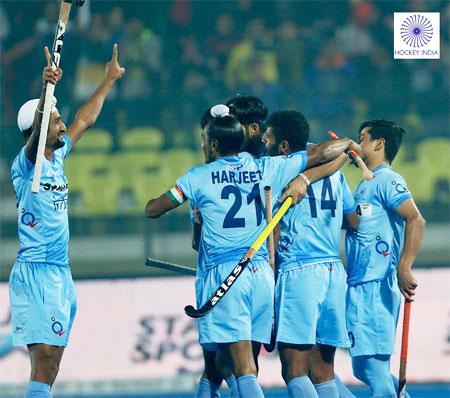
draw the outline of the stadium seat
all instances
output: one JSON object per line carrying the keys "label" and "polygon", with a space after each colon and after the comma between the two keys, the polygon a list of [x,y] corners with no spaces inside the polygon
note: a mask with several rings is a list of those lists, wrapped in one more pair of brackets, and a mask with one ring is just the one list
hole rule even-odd
{"label": "stadium seat", "polygon": [[119,197],[132,196],[132,200],[126,200],[126,206],[121,206],[119,211],[123,213],[143,214],[145,205],[150,198],[159,195],[169,188],[171,183],[169,176],[170,174],[167,167],[167,161],[160,153],[150,152],[121,152],[114,155],[113,167],[120,178],[119,188]]}
{"label": "stadium seat", "polygon": [[107,153],[111,152],[112,147],[113,143],[113,138],[111,134],[107,130],[101,129],[89,129],[83,134],[83,138],[78,141],[75,146],[75,152],[98,152]]}
{"label": "stadium seat", "polygon": [[111,215],[117,213],[117,199],[120,186],[120,178],[115,169],[112,167],[113,161],[112,155],[104,154],[73,154],[67,158],[65,164],[66,174],[69,180],[69,188],[70,192],[69,197],[73,194],[77,200],[73,209],[74,213],[80,216]]}
{"label": "stadium seat", "polygon": [[191,167],[195,165],[203,164],[204,162],[203,156],[198,152],[194,152],[190,150],[186,149],[170,149],[162,152],[161,155],[165,162],[169,173],[168,177],[170,177],[173,185],[178,177],[179,178],[183,174]]}
{"label": "stadium seat", "polygon": [[122,134],[120,138],[120,145],[122,149],[127,150],[139,151],[144,150],[159,150],[162,146],[165,140],[163,132],[157,128],[149,126],[140,127],[134,128]]}
{"label": "stadium seat", "polygon": [[433,138],[424,141],[419,144],[418,151],[418,160],[423,170],[427,170],[428,176],[434,179],[443,178],[450,179],[450,140],[443,138]]}

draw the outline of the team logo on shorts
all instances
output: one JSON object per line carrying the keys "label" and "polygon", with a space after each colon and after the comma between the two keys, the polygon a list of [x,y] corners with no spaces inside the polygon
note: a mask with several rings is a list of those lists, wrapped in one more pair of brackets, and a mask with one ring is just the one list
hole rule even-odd
{"label": "team logo on shorts", "polygon": [[385,257],[389,255],[390,255],[388,243],[382,240],[380,236],[377,236],[376,240],[378,241],[375,246],[375,251],[376,249],[377,253],[381,254]]}
{"label": "team logo on shorts", "polygon": [[22,213],[21,220],[22,224],[23,224],[30,227],[30,228],[34,228],[39,222],[40,221],[36,221],[36,219],[33,213],[29,212],[28,212],[24,209],[22,209]]}
{"label": "team logo on shorts", "polygon": [[59,321],[56,321],[55,317],[52,317],[51,319],[53,323],[52,324],[52,329],[54,333],[60,336],[62,336],[65,332],[62,325]]}

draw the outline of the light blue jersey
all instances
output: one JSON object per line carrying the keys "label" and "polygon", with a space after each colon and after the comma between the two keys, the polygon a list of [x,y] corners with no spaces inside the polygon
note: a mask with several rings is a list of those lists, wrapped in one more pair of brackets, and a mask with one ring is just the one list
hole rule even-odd
{"label": "light blue jersey", "polygon": [[24,146],[14,161],[11,170],[11,176],[16,194],[18,217],[18,230],[20,245],[18,253],[18,261],[35,262],[59,265],[69,265],[68,252],[69,235],[67,206],[68,190],[68,183],[64,171],[63,161],[71,150],[71,142],[69,136],[63,135],[66,145],[55,151],[51,162],[44,158],[41,177],[39,194],[31,193],[31,187],[34,171],[34,164],[30,162],[26,156]]}
{"label": "light blue jersey", "polygon": [[[192,204],[198,206],[203,217],[202,240],[204,252],[203,261],[197,265],[206,269],[227,261],[238,261],[256,239],[266,225],[264,214],[264,207],[262,199],[265,185],[271,186],[273,194],[273,202],[277,199],[286,185],[301,172],[305,169],[307,162],[307,153],[303,151],[287,157],[265,157],[258,159],[242,154],[231,157],[223,157],[209,164],[194,167],[177,180],[177,187]],[[258,252],[257,257],[267,258],[267,250],[264,245]]]}
{"label": "light blue jersey", "polygon": [[367,181],[361,180],[354,193],[360,222],[358,231],[348,231],[346,238],[346,252],[348,260],[347,270],[348,274],[348,284],[352,285],[384,279],[395,269],[398,263],[403,243],[405,221],[396,213],[395,209],[406,200],[412,197],[402,176],[392,170],[389,165],[385,164],[373,170],[375,178]]}
{"label": "light blue jersey", "polygon": [[280,239],[277,251],[277,264],[281,272],[300,266],[320,262],[339,261],[340,234],[342,223],[343,215],[351,213],[357,209],[353,196],[344,176],[341,172],[337,172],[330,176],[323,179],[309,186],[305,198],[298,204],[290,209],[280,222]]}

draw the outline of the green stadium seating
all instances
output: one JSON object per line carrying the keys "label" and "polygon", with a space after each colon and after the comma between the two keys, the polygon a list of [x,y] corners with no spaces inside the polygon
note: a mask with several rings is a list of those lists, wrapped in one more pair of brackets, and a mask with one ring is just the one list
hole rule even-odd
{"label": "green stadium seating", "polygon": [[111,215],[117,213],[117,199],[120,187],[120,177],[112,166],[113,160],[112,156],[107,154],[79,154],[75,153],[68,157],[65,163],[66,174],[69,180],[69,201],[72,194],[80,199],[75,205],[73,210],[74,214],[81,216],[106,215]]}
{"label": "green stadium seating", "polygon": [[159,150],[164,143],[165,139],[163,132],[157,128],[149,126],[143,126],[134,128],[120,135],[120,145],[123,150],[143,151],[154,150]]}
{"label": "green stadium seating", "polygon": [[113,138],[111,134],[107,130],[94,128],[96,129],[88,129],[83,135],[82,139],[77,142],[74,148],[76,152],[96,152],[107,153],[111,152],[112,147],[113,143]]}

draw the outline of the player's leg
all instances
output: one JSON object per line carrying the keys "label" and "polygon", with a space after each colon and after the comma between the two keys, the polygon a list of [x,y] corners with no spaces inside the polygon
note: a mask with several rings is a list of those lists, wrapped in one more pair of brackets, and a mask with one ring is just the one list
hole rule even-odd
{"label": "player's leg", "polygon": [[231,368],[237,380],[239,391],[241,397],[246,397],[263,398],[264,396],[261,388],[258,383],[256,378],[257,372],[254,360],[252,346],[252,342],[248,340],[245,340],[233,343],[219,344],[220,353],[221,352]]}
{"label": "player's leg", "polygon": [[323,273],[323,285],[327,287],[326,295],[321,307],[317,327],[317,344],[311,354],[311,376],[316,387],[319,397],[324,397],[353,396],[347,388],[340,383],[340,388],[338,388],[338,384],[335,379],[334,368],[334,359],[336,347],[347,348],[350,346],[346,324],[345,304],[347,284],[346,283],[346,273],[342,263],[339,261],[335,261],[321,264],[321,269]]}
{"label": "player's leg", "polygon": [[279,354],[282,367],[282,376],[288,387],[288,396],[291,398],[298,397],[313,398],[317,398],[318,396],[313,384],[308,376],[309,368],[309,361],[312,345],[296,345],[284,343],[279,343],[278,346]]}
{"label": "player's leg", "polygon": [[338,391],[334,377],[334,359],[336,347],[328,345],[317,344],[311,351],[310,358],[310,377],[313,382],[319,398],[338,398],[339,396]]}
{"label": "player's leg", "polygon": [[67,344],[76,311],[76,301],[75,290],[69,267],[60,267],[43,263],[31,263],[17,262],[13,268],[9,281],[11,309],[11,320],[13,328],[13,342],[15,346],[27,345],[29,350],[31,365],[31,377],[27,392],[27,397],[51,397],[50,389],[56,377],[64,348]]}
{"label": "player's leg", "polygon": [[196,398],[209,398],[213,397],[217,398],[221,396],[219,391],[222,380],[222,378],[218,371],[216,367],[216,350],[207,350],[208,347],[202,346],[203,355],[204,359],[204,371],[202,375],[196,390],[195,395]]}
{"label": "player's leg", "polygon": [[353,372],[356,378],[357,378],[369,386],[372,397],[377,397],[396,398],[396,392],[393,380],[392,381],[390,370],[390,355],[375,355],[373,356],[356,356],[352,358]]}
{"label": "player's leg", "polygon": [[228,366],[224,357],[220,351],[217,351],[215,359],[215,366],[219,373],[221,377],[225,380],[228,387],[230,391],[230,398],[239,398],[239,391],[236,377],[235,376],[229,366]]}

